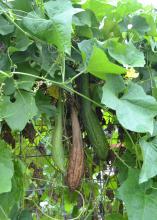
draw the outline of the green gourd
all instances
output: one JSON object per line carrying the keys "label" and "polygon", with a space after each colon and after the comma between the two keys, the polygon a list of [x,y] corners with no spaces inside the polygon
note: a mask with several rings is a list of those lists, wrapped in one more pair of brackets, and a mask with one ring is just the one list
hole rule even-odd
{"label": "green gourd", "polygon": [[[83,124],[85,129],[87,133],[87,135],[91,145],[92,146],[94,147],[95,152],[99,159],[104,160],[106,159],[108,153],[109,145],[107,139],[100,123],[96,114],[92,108],[91,103],[90,101],[82,97],[81,100],[81,115]],[[89,85],[89,78],[88,74],[83,74],[80,78],[80,92],[85,96],[89,98],[90,98]]]}
{"label": "green gourd", "polygon": [[57,107],[55,119],[55,125],[53,134],[52,145],[52,149],[53,159],[56,165],[62,173],[65,173],[65,164],[64,151],[62,139],[63,137],[63,101],[62,103],[61,98],[59,98],[57,105]]}

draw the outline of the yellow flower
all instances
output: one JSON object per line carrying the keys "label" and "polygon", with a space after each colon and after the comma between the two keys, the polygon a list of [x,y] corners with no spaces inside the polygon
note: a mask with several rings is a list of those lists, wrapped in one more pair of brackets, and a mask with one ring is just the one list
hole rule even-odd
{"label": "yellow flower", "polygon": [[139,76],[139,72],[135,72],[137,71],[133,68],[129,68],[127,71],[126,75],[124,76],[127,78],[137,78]]}

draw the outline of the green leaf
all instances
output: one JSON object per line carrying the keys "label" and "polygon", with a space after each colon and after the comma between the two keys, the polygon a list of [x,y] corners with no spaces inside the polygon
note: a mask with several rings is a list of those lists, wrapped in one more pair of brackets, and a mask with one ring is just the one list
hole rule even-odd
{"label": "green leaf", "polygon": [[131,31],[138,32],[139,35],[144,35],[146,33],[151,33],[151,31],[154,36],[156,34],[156,30],[155,30],[156,28],[154,27],[153,20],[148,14],[145,15],[136,15],[132,17],[124,17],[123,22],[122,20],[119,24],[121,28],[121,31],[128,31],[128,25],[131,24],[132,26]]}
{"label": "green leaf", "polygon": [[1,178],[0,179],[1,179],[0,184],[0,194],[2,193],[11,191],[12,186],[11,181],[12,178],[14,173],[14,169],[11,155],[11,151],[7,148],[6,144],[2,141],[0,141],[0,174]]}
{"label": "green leaf", "polygon": [[148,24],[150,29],[148,30],[150,31],[147,30],[149,36],[157,37],[156,22],[154,18],[154,15],[153,14],[149,14],[147,13],[143,15],[146,20],[147,24]]}
{"label": "green leaf", "polygon": [[144,184],[139,184],[139,172],[140,171],[131,169],[129,171],[127,180],[122,184],[118,191],[118,193],[120,197],[123,201],[126,207],[127,212],[129,220],[149,220],[147,219],[156,220],[157,218],[157,208],[156,210],[157,203],[157,199],[156,201],[157,195],[157,191],[149,189],[150,187],[150,183]]}
{"label": "green leaf", "polygon": [[142,183],[147,181],[151,178],[157,175],[157,165],[156,167],[157,161],[157,137],[156,137],[151,141],[146,141],[144,138],[140,139],[140,146],[142,150],[143,158],[143,163],[140,175],[139,183]]}
{"label": "green leaf", "polygon": [[109,12],[110,14],[113,8],[114,10],[114,7],[110,4],[107,3],[110,1],[106,0],[88,0],[83,4],[82,4],[83,6],[82,7],[86,9],[89,9],[94,12],[98,19],[101,20],[104,16],[105,15],[109,14]]}
{"label": "green leaf", "polygon": [[80,43],[79,44],[79,48],[82,54],[82,56],[86,69],[86,71],[101,79],[105,79],[105,75],[108,74],[121,74],[126,72],[125,68],[122,67],[110,62],[107,56],[103,50],[99,47],[96,44],[94,40],[85,40]]}
{"label": "green leaf", "polygon": [[80,12],[80,13],[73,16],[73,23],[77,26],[82,26],[91,27],[92,25],[92,19],[93,13],[90,11],[82,11],[84,12]]}
{"label": "green leaf", "polygon": [[32,10],[32,0],[21,0],[23,1],[19,0],[15,0],[10,3],[14,6],[13,7],[19,10],[26,11],[28,12]]}
{"label": "green leaf", "polygon": [[139,15],[137,15],[132,18],[132,22],[131,22],[133,26],[132,28],[136,30],[139,34],[143,34],[144,35],[145,33],[150,31],[151,29],[149,25],[147,23],[146,19],[143,17]]}
{"label": "green leaf", "polygon": [[[16,81],[16,87],[17,85],[18,89],[22,89],[27,91],[31,91],[36,79],[36,78],[31,76],[25,75],[18,75],[18,79]],[[34,69],[27,63],[20,63],[17,67],[17,72],[20,72],[27,73],[31,75],[35,76],[39,75],[39,72],[35,69]]]}
{"label": "green leaf", "polygon": [[[25,175],[26,170],[23,164],[20,160],[16,160],[18,161],[14,161],[14,168],[15,172],[13,177],[12,180],[12,188],[11,192],[7,192],[7,193],[0,194],[0,219],[8,220],[8,219],[10,220],[10,216],[13,210],[14,208],[15,210],[15,205],[17,205],[19,206],[20,199],[22,199],[24,195],[25,186],[24,181],[26,174]],[[4,213],[6,218],[2,218],[4,215]]]}
{"label": "green leaf", "polygon": [[3,90],[4,94],[4,95],[8,96],[6,95],[12,95],[15,91],[16,90],[13,78],[7,78],[4,82]]}
{"label": "green leaf", "polygon": [[2,15],[0,15],[0,35],[6,35],[12,33],[14,30],[14,25],[10,24],[5,18],[4,19]]}
{"label": "green leaf", "polygon": [[26,209],[22,211],[18,219],[21,220],[33,220],[31,212],[27,209]]}
{"label": "green leaf", "polygon": [[0,71],[0,83],[2,83],[6,80],[10,80],[12,75],[11,73],[3,72],[5,71]]}
{"label": "green leaf", "polygon": [[38,108],[40,114],[44,114],[51,117],[55,115],[55,110],[56,112],[55,106],[52,105],[50,96],[45,95],[43,92],[39,91],[36,94],[35,98],[36,102],[36,104]]}
{"label": "green leaf", "polygon": [[137,12],[135,11],[141,10],[143,7],[143,5],[136,0],[121,0],[123,1],[118,1],[115,15],[113,15],[117,18],[117,22],[118,21],[122,19],[126,16],[132,14]]}
{"label": "green leaf", "polygon": [[15,38],[16,38],[15,45],[13,46],[11,46],[8,48],[10,53],[11,54],[17,51],[23,51],[27,50],[27,48],[34,42],[31,40],[25,35],[21,32],[20,31],[16,31]]}
{"label": "green leaf", "polygon": [[24,17],[22,21],[23,26],[33,35],[42,40],[47,42],[48,43],[52,43],[53,39],[53,21],[49,19],[47,19],[42,15],[35,12],[31,12],[27,14],[28,15]]}
{"label": "green leaf", "polygon": [[0,53],[0,70],[5,71],[10,71],[10,61],[8,55],[9,54],[4,53]]}
{"label": "green leaf", "polygon": [[77,36],[87,38],[88,39],[93,38],[93,33],[92,29],[86,26],[82,26],[78,27],[76,25],[75,29],[75,33],[76,31]]}
{"label": "green leaf", "polygon": [[5,96],[4,97],[2,103],[2,108],[0,112],[0,117],[5,119],[5,120],[8,124],[12,130],[23,130],[29,120],[33,118],[37,113],[37,108],[33,94],[23,91],[17,91],[14,98],[15,98],[14,102],[11,102],[9,97]]}
{"label": "green leaf", "polygon": [[53,36],[53,43],[59,48],[69,54],[70,54],[71,48],[71,40],[72,22],[72,16],[77,13],[82,11],[82,9],[77,8],[73,8],[71,2],[69,1],[55,0],[57,1],[50,1],[44,4],[45,6],[45,10],[46,10],[49,17],[49,18],[53,20],[54,31]]}
{"label": "green leaf", "polygon": [[56,45],[61,52],[65,52],[69,54],[70,54],[71,48],[71,43],[72,21],[72,16],[77,13],[83,10],[81,9],[73,8],[71,2],[67,0],[68,1],[55,0],[57,1],[50,1],[45,3],[44,6],[46,11],[49,18],[50,19],[48,19],[42,15],[38,14],[35,12],[29,12],[27,16],[23,18],[23,25],[33,34],[44,41],[48,43]]}
{"label": "green leaf", "polygon": [[111,57],[112,57],[120,63],[124,65],[124,66],[135,67],[144,67],[145,63],[144,56],[143,52],[139,51],[131,42],[127,44],[121,43],[114,41],[110,41],[108,47],[108,51]]}
{"label": "green leaf", "polygon": [[154,121],[154,127],[153,134],[150,136],[153,137],[157,136],[157,121]]}
{"label": "green leaf", "polygon": [[126,220],[128,219],[124,217],[120,214],[112,214],[107,216],[106,215],[106,220]]}
{"label": "green leaf", "polygon": [[143,132],[141,133],[148,132],[153,133],[154,124],[153,123],[153,119],[157,114],[157,102],[152,96],[146,95],[142,87],[135,83],[131,82],[129,83],[127,87],[126,88],[123,80],[121,76],[115,76],[107,75],[106,78],[106,82],[104,86],[103,87],[102,103],[106,105],[108,107],[115,110],[116,112],[117,117],[119,121],[126,129],[137,132]]}
{"label": "green leaf", "polygon": [[52,59],[54,62],[57,58],[57,55],[56,50],[51,48],[46,45],[43,45],[38,47],[40,55],[41,56],[36,56],[35,61],[39,66],[40,64],[41,69],[44,70],[51,75],[51,71],[52,71],[52,73],[56,66],[57,70],[60,69],[59,65],[57,63],[53,62],[52,63]]}

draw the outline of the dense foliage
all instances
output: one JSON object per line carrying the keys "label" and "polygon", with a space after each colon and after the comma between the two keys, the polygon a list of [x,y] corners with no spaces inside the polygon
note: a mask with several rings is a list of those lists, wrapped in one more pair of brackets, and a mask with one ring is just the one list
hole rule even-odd
{"label": "dense foliage", "polygon": [[73,219],[94,220],[98,219],[113,220],[157,220],[157,214],[157,75],[157,14],[155,9],[149,6],[145,7],[135,0],[121,0],[116,2],[108,0],[20,0],[6,1],[0,0],[0,142],[0,220],[24,220]]}

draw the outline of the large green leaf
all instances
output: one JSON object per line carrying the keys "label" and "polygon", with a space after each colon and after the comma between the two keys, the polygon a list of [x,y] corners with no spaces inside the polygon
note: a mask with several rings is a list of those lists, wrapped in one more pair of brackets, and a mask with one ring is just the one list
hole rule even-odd
{"label": "large green leaf", "polygon": [[151,178],[157,175],[157,137],[156,137],[151,141],[146,141],[143,137],[140,141],[140,146],[142,150],[143,158],[143,163],[142,170],[141,170],[139,182],[142,183],[147,181]]}
{"label": "large green leaf", "polygon": [[49,18],[50,19],[48,19],[42,15],[35,12],[30,12],[23,20],[23,24],[32,34],[45,41],[48,43],[56,45],[60,51],[70,54],[71,48],[71,43],[72,21],[72,16],[77,13],[83,10],[81,9],[73,8],[71,2],[67,0],[67,1],[56,0],[54,1],[50,1],[45,3],[44,6],[46,11]]}
{"label": "large green leaf", "polygon": [[45,4],[45,8],[49,17],[49,18],[53,20],[54,31],[53,36],[53,43],[57,45],[56,46],[62,50],[70,54],[71,46],[71,40],[72,22],[72,16],[77,13],[82,11],[82,9],[77,8],[73,8],[71,2],[69,1],[55,0],[57,1],[50,1],[46,3]]}
{"label": "large green leaf", "polygon": [[106,105],[108,107],[112,109],[116,110],[116,114],[119,121],[126,129],[137,132],[148,132],[153,133],[153,119],[157,114],[157,101],[152,96],[146,95],[142,87],[135,83],[131,82],[129,83],[127,87],[126,88],[123,80],[121,76],[106,75],[106,82],[103,88],[102,103]]}
{"label": "large green leaf", "polygon": [[8,124],[12,130],[23,130],[28,121],[34,117],[37,113],[37,109],[34,97],[31,93],[23,91],[18,91],[15,95],[15,100],[11,101],[10,98],[10,97],[5,96],[3,99],[2,103],[2,107],[0,113],[0,117],[5,119]]}
{"label": "large green leaf", "polygon": [[109,45],[108,46],[108,51],[111,56],[120,63],[124,65],[124,66],[135,67],[143,67],[145,64],[144,56],[143,52],[139,51],[131,42],[127,44],[121,43],[114,41],[110,41]]}
{"label": "large green leaf", "polygon": [[14,169],[11,155],[11,151],[7,148],[6,144],[2,141],[0,141],[0,175],[1,179],[0,184],[0,194],[2,193],[11,191],[12,186],[11,181],[12,178],[14,173]]}
{"label": "large green leaf", "polygon": [[28,15],[24,17],[22,21],[23,26],[33,35],[44,41],[46,41],[48,43],[52,43],[53,41],[53,21],[49,19],[47,19],[42,15],[35,12],[31,12],[27,14]]}
{"label": "large green leaf", "polygon": [[110,61],[104,51],[98,46],[94,40],[85,40],[80,43],[79,44],[79,49],[81,50],[82,56],[85,66],[86,70],[95,76],[101,79],[105,79],[105,75],[108,74],[121,74],[126,72],[125,68],[122,67],[115,64]]}
{"label": "large green leaf", "polygon": [[126,207],[127,212],[129,220],[149,220],[147,219],[156,220],[157,218],[157,208],[156,210],[157,202],[157,191],[155,190],[150,190],[150,183],[144,184],[139,184],[139,172],[140,171],[131,169],[129,171],[127,180],[122,184],[118,191],[120,197],[123,201]]}

